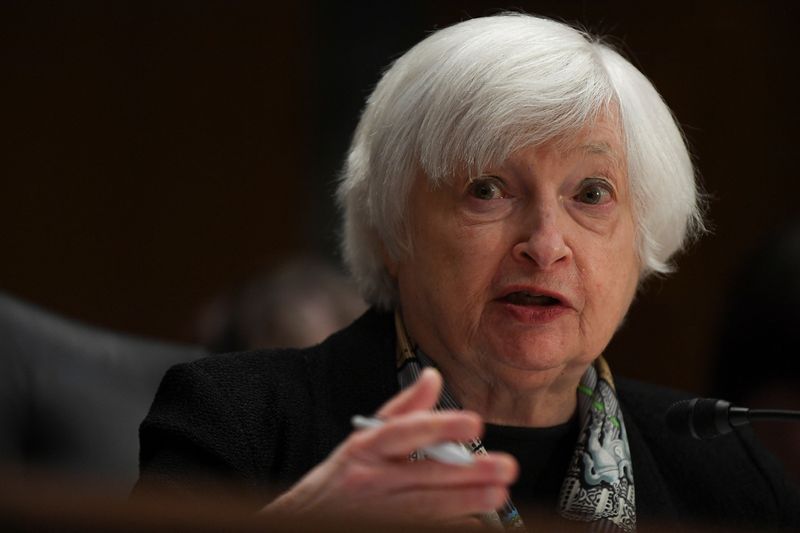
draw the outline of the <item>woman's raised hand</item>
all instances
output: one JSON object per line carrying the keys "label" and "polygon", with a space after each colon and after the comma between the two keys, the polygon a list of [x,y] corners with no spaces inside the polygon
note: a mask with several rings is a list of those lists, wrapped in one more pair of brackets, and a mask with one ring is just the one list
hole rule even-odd
{"label": "woman's raised hand", "polygon": [[507,454],[498,453],[476,456],[472,465],[449,465],[429,460],[410,462],[407,457],[415,450],[447,441],[464,441],[482,435],[483,423],[477,414],[465,411],[431,411],[437,402],[442,388],[442,378],[436,370],[425,369],[415,384],[399,393],[384,405],[377,414],[385,423],[379,427],[355,431],[322,462],[313,469],[288,491],[266,507],[264,512],[320,514],[401,522],[452,523],[480,513],[494,510],[501,506],[507,496],[508,486],[516,479],[518,468],[515,458]]}

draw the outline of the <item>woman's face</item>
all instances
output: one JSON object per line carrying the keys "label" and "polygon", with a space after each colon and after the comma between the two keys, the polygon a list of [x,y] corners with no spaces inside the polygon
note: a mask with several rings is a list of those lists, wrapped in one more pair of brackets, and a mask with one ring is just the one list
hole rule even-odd
{"label": "woman's face", "polygon": [[484,379],[522,388],[553,380],[560,375],[578,375],[604,349],[627,310],[635,292],[640,269],[624,148],[616,121],[603,118],[568,141],[523,149],[511,155],[506,162],[471,181],[463,176],[437,188],[429,187],[426,175],[419,173],[410,195],[409,221],[413,252],[407,260],[386,262],[391,274],[396,278],[403,317],[412,338],[444,369],[451,363]]}

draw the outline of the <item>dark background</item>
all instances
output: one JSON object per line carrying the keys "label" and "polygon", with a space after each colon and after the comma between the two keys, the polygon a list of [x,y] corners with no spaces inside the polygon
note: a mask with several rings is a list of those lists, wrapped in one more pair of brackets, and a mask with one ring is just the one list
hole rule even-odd
{"label": "dark background", "polygon": [[708,390],[725,294],[744,257],[761,238],[797,216],[796,155],[800,114],[797,105],[797,9],[792,2],[662,2],[536,1],[509,3],[472,1],[338,2],[87,1],[57,2],[5,0],[0,11],[0,290],[98,326],[176,341],[191,341],[190,324],[199,307],[222,289],[241,282],[296,253],[314,251],[335,259],[337,216],[329,197],[360,108],[383,67],[431,30],[471,17],[515,8],[576,23],[610,37],[656,85],[686,130],[710,203],[709,216],[714,231],[679,259],[680,271],[663,282],[654,282],[639,296],[608,354],[617,372],[701,392]]}

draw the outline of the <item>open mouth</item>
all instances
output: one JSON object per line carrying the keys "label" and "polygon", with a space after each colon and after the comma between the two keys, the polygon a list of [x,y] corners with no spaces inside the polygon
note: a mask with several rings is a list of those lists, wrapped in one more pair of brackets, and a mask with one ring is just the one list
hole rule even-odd
{"label": "open mouth", "polygon": [[550,296],[522,291],[510,293],[501,299],[514,305],[527,306],[543,306],[547,307],[560,305],[563,303],[558,299]]}

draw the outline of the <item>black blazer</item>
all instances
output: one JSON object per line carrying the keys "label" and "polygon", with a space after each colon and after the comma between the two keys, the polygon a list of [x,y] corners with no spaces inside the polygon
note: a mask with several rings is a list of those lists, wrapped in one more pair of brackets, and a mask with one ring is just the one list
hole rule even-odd
{"label": "black blazer", "polygon": [[[323,459],[351,432],[350,419],[354,414],[370,414],[399,390],[395,366],[395,334],[392,315],[371,310],[354,323],[315,347],[301,350],[273,350],[214,356],[171,368],[164,377],[150,411],[140,428],[140,479],[134,493],[162,483],[190,486],[198,479],[215,479],[241,482],[257,491],[293,483]],[[663,415],[671,404],[687,395],[629,380],[617,379],[618,395],[625,419],[633,463],[639,528],[649,523],[728,522],[739,525],[800,527],[800,496],[789,484],[777,462],[756,443],[749,431],[738,431],[711,441],[697,441],[672,435],[664,426]]]}

